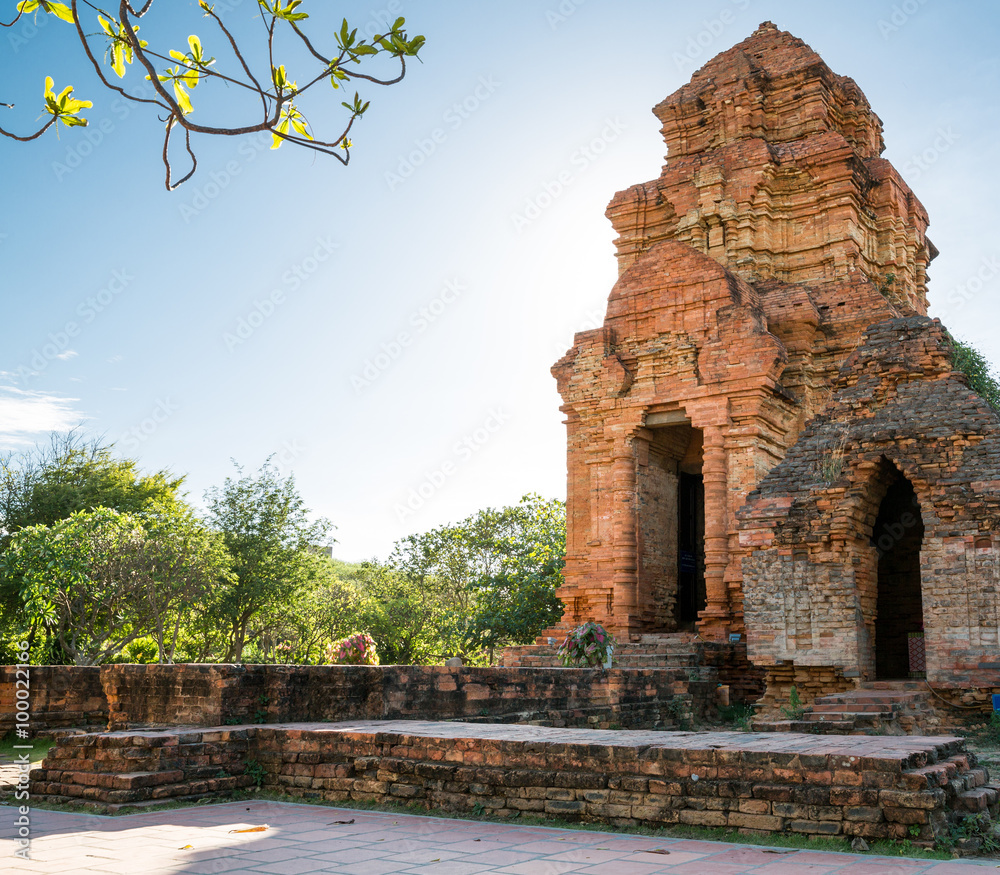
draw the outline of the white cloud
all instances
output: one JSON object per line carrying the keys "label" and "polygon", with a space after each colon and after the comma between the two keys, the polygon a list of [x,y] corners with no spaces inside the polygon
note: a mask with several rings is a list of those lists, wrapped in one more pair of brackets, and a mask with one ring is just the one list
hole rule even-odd
{"label": "white cloud", "polygon": [[0,448],[15,448],[33,443],[39,436],[52,431],[65,431],[78,425],[85,417],[71,405],[80,399],[60,397],[38,391],[25,391],[10,387],[0,387]]}

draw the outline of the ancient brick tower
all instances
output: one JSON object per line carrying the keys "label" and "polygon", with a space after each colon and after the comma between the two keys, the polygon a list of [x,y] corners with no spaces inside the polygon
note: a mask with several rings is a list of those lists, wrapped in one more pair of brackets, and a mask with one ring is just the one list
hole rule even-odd
{"label": "ancient brick tower", "polygon": [[669,152],[660,178],[617,193],[606,212],[616,230],[620,277],[612,291],[603,328],[577,334],[572,348],[554,367],[568,427],[568,538],[563,599],[567,607],[562,629],[587,618],[604,622],[621,637],[694,627],[711,639],[746,632],[741,561],[750,548],[740,542],[738,512],[753,489],[789,452],[806,425],[829,402],[840,368],[874,322],[926,314],[927,266],[937,252],[926,236],[927,212],[894,168],[883,158],[882,124],[853,80],[837,75],[802,41],[766,22],[746,40],[707,63],[687,84],[654,108]]}

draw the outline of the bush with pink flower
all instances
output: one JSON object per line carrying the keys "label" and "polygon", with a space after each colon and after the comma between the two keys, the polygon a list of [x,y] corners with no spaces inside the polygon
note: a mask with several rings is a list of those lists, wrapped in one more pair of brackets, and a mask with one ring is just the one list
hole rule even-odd
{"label": "bush with pink flower", "polygon": [[366,632],[357,632],[345,638],[333,643],[327,652],[329,662],[344,665],[380,665],[374,639]]}
{"label": "bush with pink flower", "polygon": [[559,648],[558,655],[563,664],[568,667],[602,667],[608,662],[614,647],[614,638],[603,626],[594,622],[588,622],[571,631]]}

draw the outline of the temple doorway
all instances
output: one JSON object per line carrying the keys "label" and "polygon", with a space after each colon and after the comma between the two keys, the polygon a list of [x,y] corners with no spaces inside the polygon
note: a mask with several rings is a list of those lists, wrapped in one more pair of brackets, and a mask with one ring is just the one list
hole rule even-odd
{"label": "temple doorway", "polygon": [[873,530],[872,543],[877,552],[877,593],[875,635],[875,670],[877,679],[894,679],[925,676],[920,561],[920,552],[924,530],[919,504],[912,485],[899,471],[889,487],[881,503]]}

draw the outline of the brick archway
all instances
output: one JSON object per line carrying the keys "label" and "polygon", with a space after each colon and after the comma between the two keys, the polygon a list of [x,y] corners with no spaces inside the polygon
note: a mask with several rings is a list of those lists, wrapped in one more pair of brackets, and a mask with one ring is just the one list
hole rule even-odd
{"label": "brick archway", "polygon": [[[924,528],[919,502],[911,482],[893,466],[895,475],[880,503],[870,539],[877,555],[875,637],[874,643],[875,675],[877,679],[900,679],[923,669],[922,659],[910,659],[910,636],[922,636],[923,620],[920,552],[923,540]],[[917,648],[921,657],[923,650],[921,639]]]}

